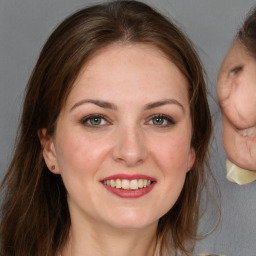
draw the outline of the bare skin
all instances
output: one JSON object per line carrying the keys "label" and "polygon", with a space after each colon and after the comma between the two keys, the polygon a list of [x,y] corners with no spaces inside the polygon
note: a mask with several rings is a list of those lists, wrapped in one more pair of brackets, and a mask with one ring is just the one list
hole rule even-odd
{"label": "bare skin", "polygon": [[255,58],[251,56],[241,42],[235,41],[226,56],[219,71],[218,84],[218,97],[222,112],[223,128],[223,144],[228,158],[239,167],[251,170],[256,170],[256,62]]}
{"label": "bare skin", "polygon": [[[71,221],[70,236],[68,242],[62,251],[62,256],[106,256],[110,255],[129,256],[153,256],[155,251],[158,220],[173,207],[182,190],[186,175],[193,165],[195,158],[195,153],[191,145],[192,128],[188,92],[188,81],[178,68],[156,48],[142,44],[120,45],[116,44],[109,47],[98,53],[81,71],[59,116],[54,136],[42,138],[42,143],[44,147],[44,158],[49,168],[54,165],[53,173],[60,174],[66,187]],[[146,181],[145,185],[139,186],[140,180]]]}

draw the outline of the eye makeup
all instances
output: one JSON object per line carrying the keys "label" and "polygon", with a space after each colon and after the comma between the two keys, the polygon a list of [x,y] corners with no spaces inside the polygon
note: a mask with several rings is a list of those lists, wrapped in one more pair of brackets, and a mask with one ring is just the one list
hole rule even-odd
{"label": "eye makeup", "polygon": [[105,126],[111,123],[106,119],[106,117],[104,115],[100,114],[92,114],[82,118],[80,121],[81,124],[88,127],[96,128],[100,128],[101,126]]}
{"label": "eye makeup", "polygon": [[173,119],[173,118],[167,115],[161,114],[156,114],[152,116],[151,116],[149,121],[147,122],[151,125],[153,125],[157,127],[162,128],[168,127],[176,124],[176,123]]}

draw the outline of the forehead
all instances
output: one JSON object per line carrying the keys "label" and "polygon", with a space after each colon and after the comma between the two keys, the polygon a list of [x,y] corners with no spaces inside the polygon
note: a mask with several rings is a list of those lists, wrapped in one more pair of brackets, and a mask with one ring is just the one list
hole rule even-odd
{"label": "forehead", "polygon": [[187,90],[188,88],[188,81],[176,65],[160,50],[155,46],[144,44],[114,44],[102,49],[93,56],[84,66],[81,70],[75,82],[71,91],[71,95],[75,93],[76,90],[79,95],[83,91],[87,95],[91,92],[102,92],[107,89],[117,91],[121,89],[124,92],[129,92],[129,89],[137,92],[139,88],[146,91],[144,92],[150,92],[150,89],[161,90],[173,88],[180,91]]}
{"label": "forehead", "polygon": [[220,71],[220,75],[222,72],[229,71],[233,68],[239,65],[243,66],[249,62],[254,60],[253,57],[251,57],[244,45],[240,42],[239,41],[235,41],[228,52],[221,66]]}
{"label": "forehead", "polygon": [[[163,51],[156,46],[152,44],[148,43],[127,43],[117,42],[104,47],[91,56],[82,68],[80,74],[86,71],[86,70],[90,72],[90,68],[97,66],[98,69],[102,66],[109,67],[114,66],[115,63],[126,65],[131,64],[136,67],[140,67],[141,69],[141,64],[144,65],[143,60],[146,59],[148,64],[147,67],[152,66],[152,67],[157,63],[164,66],[168,67],[175,66],[176,69],[178,69],[177,66],[170,57],[166,55]],[[140,54],[141,60],[134,62],[133,59]],[[180,70],[178,72],[182,73]]]}

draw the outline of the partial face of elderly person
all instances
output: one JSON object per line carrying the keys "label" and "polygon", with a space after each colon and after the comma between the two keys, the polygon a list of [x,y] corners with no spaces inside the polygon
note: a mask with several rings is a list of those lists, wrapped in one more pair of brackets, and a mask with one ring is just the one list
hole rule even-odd
{"label": "partial face of elderly person", "polygon": [[219,71],[218,84],[218,94],[220,105],[222,110],[223,126],[223,143],[228,159],[239,167],[250,170],[256,170],[256,10],[249,17],[242,28],[239,32],[235,41],[226,56]]}

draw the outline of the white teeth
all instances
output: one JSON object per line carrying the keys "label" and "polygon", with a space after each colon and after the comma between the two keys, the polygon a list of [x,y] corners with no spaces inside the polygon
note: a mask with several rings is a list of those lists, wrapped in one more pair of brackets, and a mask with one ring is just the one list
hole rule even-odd
{"label": "white teeth", "polygon": [[143,188],[143,181],[144,180],[140,179],[138,181],[138,186],[139,188]]}
{"label": "white teeth", "polygon": [[241,130],[237,130],[237,132],[241,135],[245,137],[249,137],[254,138],[256,137],[256,126],[254,127],[253,127]]}
{"label": "white teeth", "polygon": [[121,188],[122,187],[122,183],[120,179],[117,179],[116,182],[116,188]]}
{"label": "white teeth", "polygon": [[116,185],[116,184],[115,180],[111,179],[113,180],[110,180],[110,185],[111,187],[115,187]]}
{"label": "white teeth", "polygon": [[110,187],[127,190],[135,190],[147,187],[148,186],[152,184],[151,180],[137,179],[130,180],[124,179],[115,179],[117,180],[112,179],[110,180],[105,180],[104,179],[103,184],[108,186]]}
{"label": "white teeth", "polygon": [[130,183],[130,189],[134,190],[138,189],[138,181],[136,180],[131,180]]}
{"label": "white teeth", "polygon": [[123,181],[122,179],[122,188],[125,189],[129,189],[130,188],[130,184],[129,180],[124,179]]}

